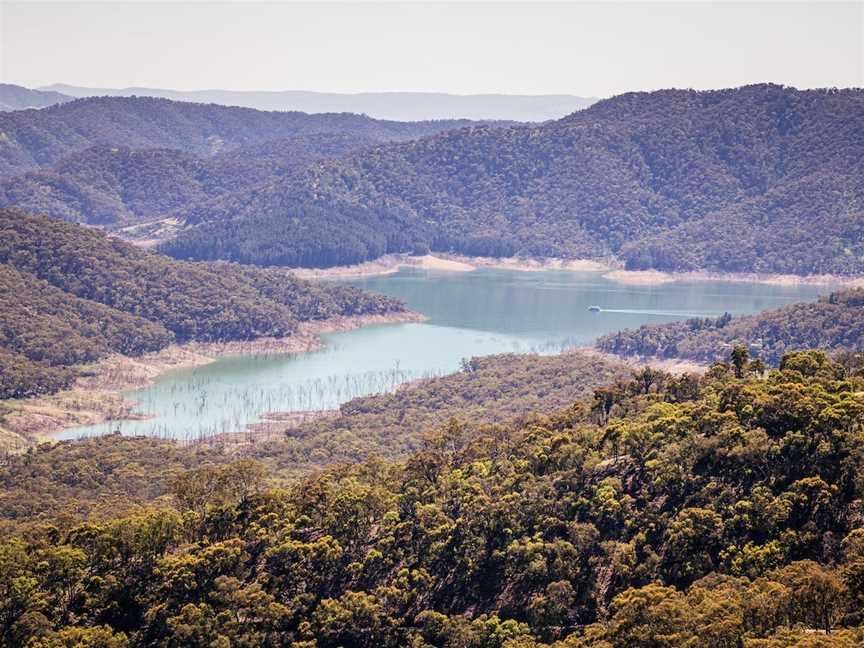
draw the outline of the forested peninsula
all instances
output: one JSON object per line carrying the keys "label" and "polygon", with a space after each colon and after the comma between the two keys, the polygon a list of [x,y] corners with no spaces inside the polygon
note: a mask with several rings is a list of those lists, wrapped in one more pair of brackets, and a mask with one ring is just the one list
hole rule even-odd
{"label": "forested peninsula", "polygon": [[861,63],[864,2],[612,2],[302,2],[19,2],[0,0],[0,77],[29,84],[76,81],[32,88],[0,82],[0,648],[864,648],[864,86]]}
{"label": "forested peninsula", "polygon": [[82,366],[113,353],[134,356],[164,348],[172,343],[244,341],[264,337],[289,337],[301,322],[344,316],[385,314],[405,310],[400,302],[339,285],[301,280],[281,269],[263,269],[227,263],[192,263],[177,261],[133,246],[92,229],[14,210],[0,210],[0,285],[6,298],[0,313],[0,398],[17,398],[53,392],[70,384]]}
{"label": "forested peninsula", "polygon": [[769,365],[776,366],[786,351],[805,348],[821,348],[836,352],[864,353],[864,289],[836,290],[814,302],[804,302],[747,316],[733,317],[727,314],[718,318],[697,318],[657,325],[647,325],[606,335],[598,339],[595,344],[600,350],[622,356],[630,356],[691,359],[701,362],[712,362],[726,359],[733,348],[738,345],[744,346],[750,353]]}

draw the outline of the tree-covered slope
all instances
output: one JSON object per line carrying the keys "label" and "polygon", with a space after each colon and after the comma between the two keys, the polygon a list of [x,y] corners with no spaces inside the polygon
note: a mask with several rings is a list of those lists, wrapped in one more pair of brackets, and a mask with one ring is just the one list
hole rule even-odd
{"label": "tree-covered slope", "polygon": [[101,144],[134,148],[171,148],[203,156],[279,139],[314,135],[348,133],[378,141],[406,140],[465,125],[467,121],[390,122],[353,114],[309,114],[297,112],[265,112],[244,108],[182,102],[142,97],[100,97],[80,99],[38,111],[23,111],[0,114],[0,177],[54,164],[73,153]]}
{"label": "tree-covered slope", "polygon": [[718,361],[726,357],[735,345],[744,345],[754,355],[771,365],[776,365],[787,350],[803,348],[821,348],[833,351],[864,352],[864,289],[837,290],[815,302],[800,303],[749,316],[694,319],[658,325],[648,325],[603,336],[595,343],[601,350],[624,356],[680,357],[706,362]]}
{"label": "tree-covered slope", "polygon": [[0,314],[4,390],[0,397],[19,396],[54,390],[64,380],[47,380],[55,374],[45,368],[65,367],[98,359],[112,352],[133,355],[162,348],[171,342],[245,340],[263,336],[287,337],[295,330],[297,322],[334,316],[379,313],[402,309],[399,302],[347,287],[303,281],[282,270],[245,267],[229,264],[192,264],[178,261],[134,247],[95,230],[13,210],[0,210],[0,284],[3,288],[4,305]]}
{"label": "tree-covered slope", "polygon": [[[634,648],[639,647],[852,648],[864,642],[864,530],[861,507],[864,452],[864,379],[859,368],[844,369],[817,352],[790,354],[766,377],[745,370],[740,378],[721,365],[702,378],[677,378],[648,370],[565,410],[515,426],[498,426],[470,432],[453,425],[404,462],[375,460],[327,470],[282,490],[268,490],[261,465],[245,460],[223,466],[203,464],[181,473],[183,460],[168,453],[171,494],[156,508],[102,522],[35,529],[0,546],[0,644],[7,646],[195,646],[222,645],[383,648],[408,646],[446,648]],[[12,458],[0,482],[43,472],[50,449],[31,457]],[[151,447],[128,478],[140,484],[142,470],[159,451]],[[81,457],[68,477],[87,477],[85,457]],[[31,483],[50,484],[45,474]]]}
{"label": "tree-covered slope", "polygon": [[52,166],[0,180],[0,206],[13,206],[64,220],[102,225],[129,224],[144,220],[169,217],[177,210],[233,192],[280,178],[291,170],[325,157],[335,157],[374,144],[376,140],[366,135],[348,133],[305,135],[266,142],[203,158],[177,149],[133,149],[108,145],[98,145],[64,158]]}
{"label": "tree-covered slope", "polygon": [[0,398],[25,396],[52,391],[67,384],[74,374],[67,371],[50,369],[95,361],[113,352],[129,355],[136,355],[166,347],[175,337],[162,325],[90,300],[77,297],[6,264],[0,264],[0,294],[6,296],[0,312],[0,346],[5,352],[0,362],[4,378],[0,391]]}
{"label": "tree-covered slope", "polygon": [[183,258],[222,258],[267,264],[328,265],[361,261],[392,251],[433,250],[497,256],[524,255],[603,258],[615,254],[633,268],[851,274],[864,272],[864,165],[864,94],[860,90],[802,91],[769,84],[706,92],[678,90],[627,94],[605,100],[554,123],[503,128],[471,127],[405,143],[383,145],[336,160],[320,162],[281,181],[190,207],[181,213],[193,227],[165,246],[168,253]]}
{"label": "tree-covered slope", "polygon": [[186,446],[154,438],[111,435],[74,442],[43,444],[29,452],[27,462],[10,457],[0,469],[0,536],[5,537],[45,524],[65,523],[68,519],[72,524],[115,518],[118,513],[156,504],[170,494],[170,480],[178,474],[201,465],[230,463],[233,459],[220,447]]}

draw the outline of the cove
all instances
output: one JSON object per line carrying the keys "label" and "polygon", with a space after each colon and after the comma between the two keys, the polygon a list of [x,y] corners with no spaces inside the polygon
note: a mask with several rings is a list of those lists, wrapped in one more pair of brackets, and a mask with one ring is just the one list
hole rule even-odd
{"label": "cove", "polygon": [[[600,272],[549,271],[531,272],[482,268],[469,273],[408,269],[389,275],[362,278],[344,282],[404,300],[408,307],[428,317],[423,323],[389,324],[324,335],[325,348],[298,355],[256,355],[221,358],[207,365],[168,371],[148,387],[123,393],[136,404],[135,411],[151,416],[147,420],[109,421],[91,426],[70,428],[52,436],[61,440],[112,432],[187,440],[242,430],[268,412],[331,409],[355,397],[390,390],[405,381],[457,371],[463,358],[506,352],[554,353],[573,345],[585,345],[606,333],[650,323],[723,314],[743,315],[811,299],[829,290],[824,286],[803,285],[785,286],[753,283],[710,281],[677,282],[651,286],[624,285],[604,278]],[[589,306],[600,306],[600,312],[589,312]]]}

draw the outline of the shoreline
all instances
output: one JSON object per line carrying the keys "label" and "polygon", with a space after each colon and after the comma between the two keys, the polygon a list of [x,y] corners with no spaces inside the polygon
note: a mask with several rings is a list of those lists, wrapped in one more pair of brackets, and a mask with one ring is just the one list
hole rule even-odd
{"label": "shoreline", "polygon": [[608,264],[586,259],[501,257],[475,257],[444,253],[416,256],[395,253],[385,255],[374,260],[347,266],[337,266],[329,268],[289,268],[290,272],[303,279],[331,279],[389,275],[406,268],[452,272],[472,272],[479,268],[504,269],[528,272],[563,270],[589,272],[607,271],[612,269]]}
{"label": "shoreline", "polygon": [[331,279],[389,275],[397,272],[404,268],[412,268],[458,272],[470,272],[476,269],[473,265],[454,259],[429,254],[421,256],[413,256],[405,254],[388,254],[374,260],[347,266],[337,266],[329,268],[288,268],[290,272],[302,279]]}
{"label": "shoreline", "polygon": [[706,271],[670,272],[655,270],[626,270],[616,262],[607,263],[586,259],[565,259],[556,257],[540,258],[504,257],[474,257],[442,253],[417,256],[402,254],[390,254],[360,264],[322,269],[310,268],[290,268],[291,272],[303,279],[340,279],[379,276],[393,274],[407,268],[452,272],[469,272],[482,268],[511,270],[525,272],[560,271],[589,272],[602,272],[602,278],[624,285],[649,286],[677,282],[718,281],[765,284],[783,286],[808,285],[846,287],[864,287],[864,276],[775,274],[769,273],[747,273]]}
{"label": "shoreline", "polygon": [[[308,352],[323,347],[321,335],[371,325],[422,321],[423,317],[408,310],[384,314],[342,317],[301,323],[291,337],[215,343],[196,342],[170,346],[160,351],[135,358],[115,355],[84,367],[72,387],[57,393],[30,399],[0,401],[0,448],[23,448],[42,441],[55,441],[53,435],[69,427],[93,425],[106,421],[140,418],[134,411],[136,404],[128,400],[122,392],[147,386],[166,371],[205,364],[224,356],[258,354],[288,354]],[[655,270],[637,271],[614,269],[594,261],[468,257],[453,255],[410,257],[406,255],[389,255],[372,262],[349,267],[350,274],[343,274],[345,267],[313,271],[318,278],[388,274],[410,267],[453,272],[470,272],[480,268],[499,268],[522,271],[567,270],[602,273],[603,278],[623,284],[648,286],[680,281],[723,281],[760,283],[781,286],[809,285],[835,288],[864,286],[864,277],[845,277],[833,275],[816,275],[812,276],[706,272],[668,273]],[[633,364],[659,366],[653,358],[633,358]],[[687,370],[696,370],[696,365],[690,365]]]}
{"label": "shoreline", "polygon": [[753,283],[782,286],[813,285],[839,286],[852,288],[857,287],[864,287],[864,277],[852,277],[837,275],[806,275],[755,273],[730,273],[706,271],[670,272],[655,270],[627,270],[619,269],[604,273],[603,278],[627,285],[659,285],[676,282],[719,281]]}
{"label": "shoreline", "polygon": [[195,342],[170,345],[164,349],[137,357],[113,355],[87,366],[69,389],[36,398],[2,401],[2,405],[11,409],[0,422],[0,445],[23,448],[43,442],[55,442],[53,435],[71,427],[93,425],[107,421],[136,419],[143,415],[133,412],[136,404],[124,396],[123,391],[147,387],[167,371],[204,365],[223,357],[258,354],[292,354],[313,351],[323,347],[322,334],[354,330],[360,327],[424,321],[424,316],[408,310],[391,313],[337,317],[319,321],[301,322],[295,334],[284,338],[260,338],[255,340],[214,343]]}

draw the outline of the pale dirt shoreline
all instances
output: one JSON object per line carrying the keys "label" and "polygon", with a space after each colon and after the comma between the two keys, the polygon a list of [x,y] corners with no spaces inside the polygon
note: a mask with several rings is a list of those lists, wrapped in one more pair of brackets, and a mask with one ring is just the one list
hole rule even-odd
{"label": "pale dirt shoreline", "polygon": [[147,386],[166,371],[203,365],[222,357],[252,354],[288,354],[308,352],[322,347],[321,334],[351,330],[365,326],[422,321],[425,317],[410,310],[387,314],[332,318],[327,320],[301,323],[294,335],[284,338],[261,338],[256,340],[219,343],[191,343],[171,346],[136,358],[114,355],[86,367],[87,374],[79,377],[71,388],[54,394],[30,399],[1,401],[1,405],[11,410],[0,422],[0,447],[24,448],[36,442],[53,440],[51,435],[69,427],[92,425],[111,420],[143,418],[140,414],[133,413],[134,403],[125,398],[122,392]]}
{"label": "pale dirt shoreline", "polygon": [[614,270],[603,274],[604,278],[623,284],[634,285],[659,285],[672,282],[719,281],[750,283],[758,283],[783,286],[810,285],[816,285],[854,287],[864,287],[864,277],[851,277],[835,275],[800,275],[778,274],[742,273],[722,273],[703,271],[699,271],[672,273],[653,270],[630,271],[626,270]]}
{"label": "pale dirt shoreline", "polygon": [[834,275],[801,275],[754,273],[727,273],[703,271],[679,272],[667,272],[655,270],[626,270],[613,262],[607,263],[585,259],[539,258],[506,258],[474,257],[446,254],[415,256],[404,254],[389,254],[372,261],[350,266],[342,266],[324,269],[306,268],[292,268],[291,271],[301,278],[314,279],[328,279],[353,278],[393,274],[405,268],[455,272],[470,272],[480,268],[504,269],[528,272],[559,270],[582,272],[601,272],[604,279],[627,285],[660,285],[673,282],[718,281],[757,283],[782,286],[811,285],[854,287],[864,287],[864,277],[859,276],[853,277]]}
{"label": "pale dirt shoreline", "polygon": [[447,254],[413,256],[405,254],[388,254],[375,260],[349,266],[340,266],[326,269],[306,268],[291,268],[290,271],[299,277],[309,279],[331,279],[386,275],[395,273],[404,268],[452,272],[470,272],[480,268],[506,269],[530,272],[554,270],[587,271],[602,271],[611,269],[608,265],[593,260],[568,260],[556,258],[535,259],[514,257],[508,258],[471,257]]}
{"label": "pale dirt shoreline", "polygon": [[395,273],[404,268],[413,268],[457,272],[469,272],[476,269],[473,265],[459,260],[430,255],[416,256],[401,254],[388,254],[375,260],[348,266],[339,266],[325,269],[311,268],[290,268],[291,272],[300,278],[309,279],[330,279],[388,275]]}

